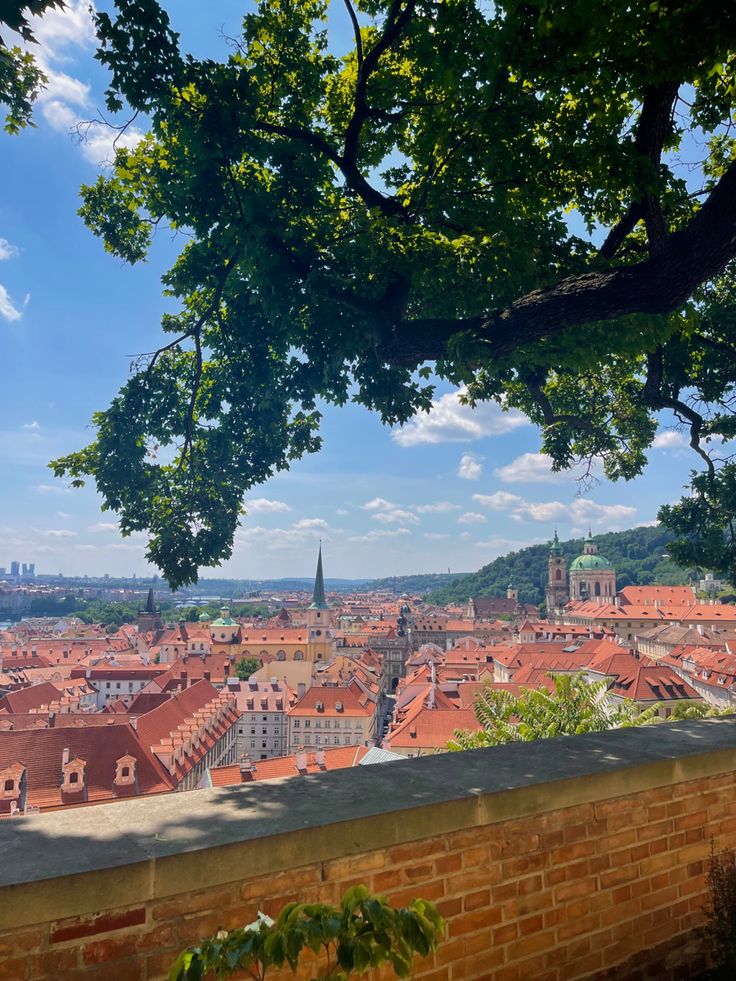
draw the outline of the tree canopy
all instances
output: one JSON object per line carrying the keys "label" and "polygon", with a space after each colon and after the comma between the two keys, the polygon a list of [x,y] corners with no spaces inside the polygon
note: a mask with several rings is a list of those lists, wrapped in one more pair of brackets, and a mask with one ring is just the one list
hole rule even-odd
{"label": "tree canopy", "polygon": [[[27,46],[34,44],[36,40],[29,20],[30,16],[40,16],[50,8],[65,8],[64,0],[1,0],[0,5],[0,107],[5,107],[5,130],[13,135],[30,123],[33,103],[45,81],[45,77],[32,53]],[[10,45],[7,41],[7,29],[17,33],[19,43]]]}
{"label": "tree canopy", "polygon": [[148,556],[174,586],[196,580],[200,567],[228,558],[247,490],[319,446],[320,405],[354,400],[378,412],[386,424],[398,424],[430,406],[435,377],[463,386],[469,402],[492,399],[525,412],[543,431],[543,447],[557,469],[600,456],[608,477],[630,479],[642,471],[661,412],[685,429],[701,469],[691,497],[661,513],[678,534],[680,564],[704,563],[736,574],[736,545],[730,524],[736,471],[720,447],[734,434],[736,186],[732,121],[736,91],[736,6],[704,0],[668,0],[631,4],[616,0],[344,0],[343,14],[355,31],[351,50],[339,54],[330,43],[326,0],[264,0],[248,15],[226,61],[195,58],[183,51],[164,8],[155,0],[116,0],[114,14],[98,13],[99,59],[109,70],[108,109],[128,108],[150,120],[150,132],[134,149],[119,148],[112,171],[83,190],[82,217],[107,250],[131,263],[144,260],[157,227],[181,230],[187,243],[162,282],[180,310],[162,318],[166,336],[154,352],[141,356],[110,408],[95,414],[96,438],[88,447],[54,462],[56,475],[94,481],[107,506],[119,513],[121,531],[149,530]]}

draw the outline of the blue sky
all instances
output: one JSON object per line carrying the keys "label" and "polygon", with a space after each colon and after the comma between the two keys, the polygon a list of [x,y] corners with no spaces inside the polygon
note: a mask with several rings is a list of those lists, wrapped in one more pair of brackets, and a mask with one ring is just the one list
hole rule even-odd
{"label": "blue sky", "polygon": [[[4,419],[0,428],[0,567],[14,559],[36,562],[38,572],[73,574],[147,574],[144,537],[122,540],[112,514],[101,512],[94,490],[72,491],[45,467],[49,459],[82,446],[91,436],[91,412],[107,405],[126,376],[132,355],[155,349],[161,336],[158,325],[163,308],[159,278],[177,254],[178,243],[160,235],[147,263],[131,268],[108,256],[76,215],[79,185],[92,181],[109,153],[110,135],[101,127],[92,127],[89,141],[81,146],[69,133],[76,120],[92,118],[101,107],[105,76],[94,61],[86,0],[70,0],[67,14],[51,13],[39,25],[40,55],[52,82],[35,110],[36,127],[14,137],[0,135],[0,352],[2,356]],[[645,474],[630,485],[602,482],[582,492],[573,475],[553,475],[539,453],[539,433],[521,417],[487,406],[473,412],[461,406],[453,389],[439,390],[434,411],[394,433],[359,406],[326,411],[323,450],[253,492],[232,559],[213,573],[252,578],[312,574],[318,538],[323,538],[328,576],[360,577],[438,571],[471,571],[508,550],[551,538],[556,525],[562,537],[582,532],[620,529],[653,521],[659,503],[678,498],[693,461],[680,432],[661,431]],[[178,0],[168,5],[187,46],[197,54],[222,55],[227,51],[223,35],[235,35],[243,8],[242,0]],[[333,12],[337,45],[349,31],[340,6]]]}

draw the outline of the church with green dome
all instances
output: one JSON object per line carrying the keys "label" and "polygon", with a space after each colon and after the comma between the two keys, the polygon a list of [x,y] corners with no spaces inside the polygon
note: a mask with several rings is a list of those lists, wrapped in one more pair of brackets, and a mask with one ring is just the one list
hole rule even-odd
{"label": "church with green dome", "polygon": [[566,564],[556,531],[550,551],[548,570],[547,607],[549,617],[554,610],[562,610],[568,602],[582,602],[599,600],[603,602],[613,602],[616,594],[616,575],[615,570],[609,561],[599,553],[590,529],[581,554],[574,559],[566,576]]}

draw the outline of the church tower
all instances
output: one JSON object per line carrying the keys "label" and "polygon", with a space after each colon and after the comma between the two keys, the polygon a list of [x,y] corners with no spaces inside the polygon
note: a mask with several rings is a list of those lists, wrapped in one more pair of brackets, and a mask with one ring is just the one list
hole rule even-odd
{"label": "church tower", "polygon": [[566,562],[556,529],[554,539],[550,549],[548,563],[548,584],[546,594],[546,605],[548,620],[557,610],[562,610],[569,600],[567,586],[567,571]]}
{"label": "church tower", "polygon": [[327,660],[334,654],[330,612],[326,602],[321,547],[320,543],[317,568],[313,592],[313,600],[306,612],[308,633],[307,656],[309,661]]}
{"label": "church tower", "polygon": [[146,605],[142,611],[139,607],[137,624],[139,633],[151,632],[163,629],[163,624],[160,607],[156,606],[153,588],[148,590]]}

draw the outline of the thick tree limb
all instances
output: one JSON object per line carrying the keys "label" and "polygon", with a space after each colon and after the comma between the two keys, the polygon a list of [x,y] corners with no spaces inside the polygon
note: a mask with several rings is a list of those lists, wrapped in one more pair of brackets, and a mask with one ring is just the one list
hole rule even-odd
{"label": "thick tree limb", "polygon": [[389,363],[411,366],[447,355],[447,342],[456,332],[469,331],[486,344],[488,359],[505,358],[526,345],[554,336],[568,328],[634,314],[666,314],[680,307],[699,286],[719,274],[736,254],[736,163],[732,163],[700,210],[686,228],[669,236],[662,253],[638,264],[571,276],[550,287],[534,290],[504,309],[471,318],[413,320],[387,326],[379,349]]}
{"label": "thick tree limb", "polygon": [[[667,81],[650,88],[645,95],[640,114],[633,148],[649,165],[652,178],[659,169],[664,144],[671,130],[673,109],[679,88],[679,82]],[[641,219],[645,221],[651,256],[656,255],[664,250],[667,234],[667,226],[658,197],[649,190],[636,201],[632,203],[621,220],[609,233],[600,250],[600,254],[605,258],[611,259],[619,247]]]}

